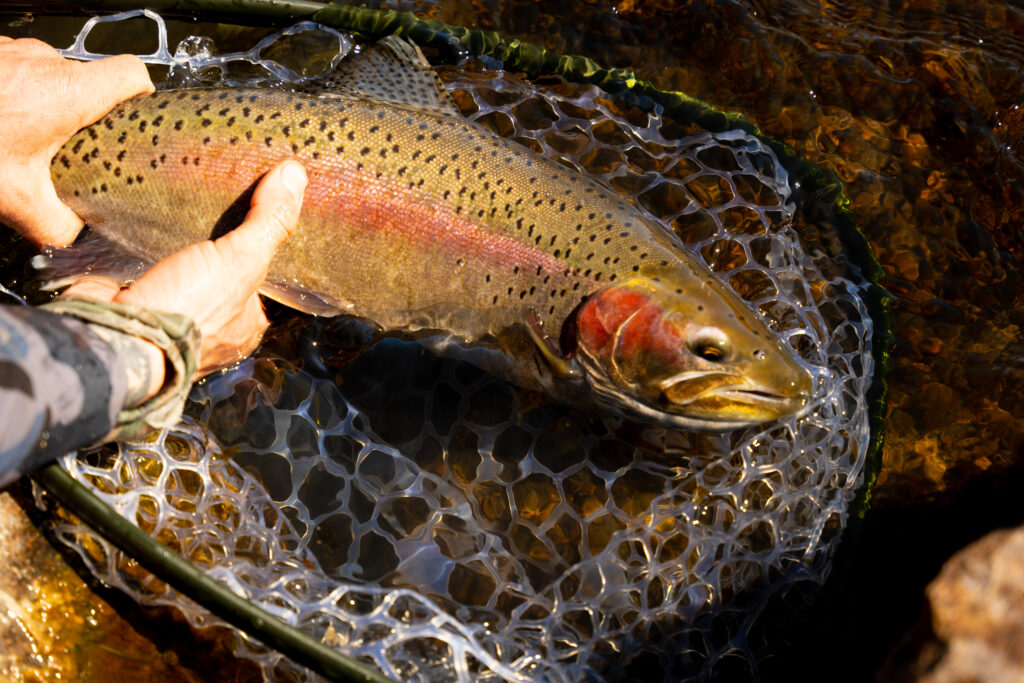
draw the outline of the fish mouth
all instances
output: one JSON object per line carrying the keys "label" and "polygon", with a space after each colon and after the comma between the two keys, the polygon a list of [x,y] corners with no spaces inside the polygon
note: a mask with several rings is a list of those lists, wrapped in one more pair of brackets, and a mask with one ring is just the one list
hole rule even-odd
{"label": "fish mouth", "polygon": [[777,405],[781,407],[799,406],[807,403],[809,397],[803,393],[796,396],[788,396],[757,389],[737,388],[726,387],[711,391],[714,395],[726,397],[741,403],[755,403],[769,405]]}
{"label": "fish mouth", "polygon": [[810,396],[802,391],[784,393],[763,387],[751,386],[749,380],[725,373],[688,373],[673,378],[661,386],[660,400],[666,410],[704,416],[706,420],[727,422],[744,421],[750,424],[762,422],[798,412],[809,403]]}

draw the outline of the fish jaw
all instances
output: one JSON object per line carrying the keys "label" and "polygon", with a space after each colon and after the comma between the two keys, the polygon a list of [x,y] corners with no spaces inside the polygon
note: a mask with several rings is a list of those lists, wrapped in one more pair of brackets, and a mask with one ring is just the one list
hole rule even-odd
{"label": "fish jaw", "polygon": [[810,401],[812,383],[810,374],[798,363],[792,350],[777,339],[731,291],[707,281],[675,283],[639,277],[597,291],[582,304],[574,320],[577,355],[597,398],[620,412],[671,427],[721,432],[774,420],[799,413]]}

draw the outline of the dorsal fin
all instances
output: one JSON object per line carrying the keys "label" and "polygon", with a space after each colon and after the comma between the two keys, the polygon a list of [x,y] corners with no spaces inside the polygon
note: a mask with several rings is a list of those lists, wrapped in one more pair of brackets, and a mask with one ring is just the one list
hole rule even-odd
{"label": "dorsal fin", "polygon": [[374,44],[363,46],[359,52],[351,54],[341,61],[333,73],[326,78],[325,85],[331,90],[362,95],[423,110],[446,115],[460,115],[454,102],[437,75],[426,60],[418,46],[393,35],[386,37]]}

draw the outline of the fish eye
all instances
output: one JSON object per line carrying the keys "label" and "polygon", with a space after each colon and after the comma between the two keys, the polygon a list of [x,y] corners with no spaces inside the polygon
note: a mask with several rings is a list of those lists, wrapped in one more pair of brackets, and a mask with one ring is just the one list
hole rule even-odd
{"label": "fish eye", "polygon": [[704,328],[697,333],[690,344],[690,348],[693,353],[704,360],[711,362],[723,362],[731,355],[731,346],[728,340],[720,330],[713,328]]}

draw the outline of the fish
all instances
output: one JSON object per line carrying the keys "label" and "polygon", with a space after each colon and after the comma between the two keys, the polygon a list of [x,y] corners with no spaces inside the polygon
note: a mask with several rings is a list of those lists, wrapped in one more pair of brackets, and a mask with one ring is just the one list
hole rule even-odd
{"label": "fish", "polygon": [[[161,91],[127,101],[73,137],[52,159],[51,176],[59,196],[116,252],[149,265],[190,244],[226,233],[244,217],[251,189],[268,170],[286,158],[304,163],[309,180],[298,229],[277,252],[260,293],[299,310],[318,315],[347,314],[367,319],[387,333],[418,338],[441,334],[459,349],[486,348],[497,352],[493,370],[515,383],[572,404],[593,404],[607,412],[676,429],[724,432],[797,414],[809,404],[813,378],[794,353],[732,290],[717,279],[667,227],[595,181],[464,118],[416,46],[391,37],[346,57],[323,90],[302,93],[270,88],[212,87]],[[59,270],[60,259],[53,255],[49,267]]]}

